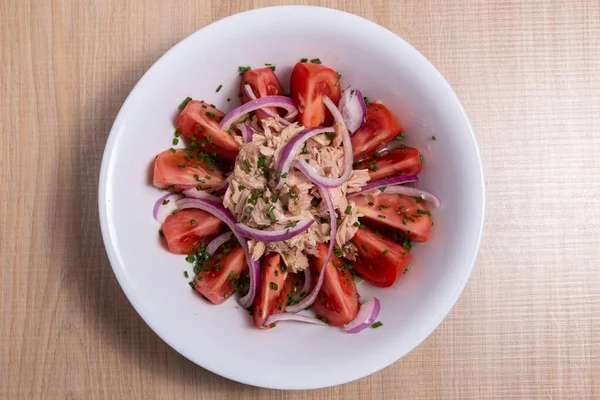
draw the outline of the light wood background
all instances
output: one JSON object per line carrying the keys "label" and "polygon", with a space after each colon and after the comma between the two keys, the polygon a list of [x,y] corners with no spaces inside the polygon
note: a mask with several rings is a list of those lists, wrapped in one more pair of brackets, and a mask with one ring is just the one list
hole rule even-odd
{"label": "light wood background", "polygon": [[0,399],[331,399],[453,398],[462,399],[600,398],[600,33],[600,1],[410,1],[359,0],[308,2],[351,11],[393,30],[414,45],[440,69],[463,101],[479,140],[485,166],[488,201],[486,231],[477,266],[461,299],[443,324],[417,349],[385,370],[349,385],[309,392],[279,392],[244,386],[216,376],[189,362],[158,339],[130,306],[113,276],[101,241],[97,211],[97,183],[102,151],[113,120],[129,91],[149,66],[175,43],[204,25],[238,11],[280,3],[266,0],[236,1],[181,0],[177,1],[49,1],[1,0],[0,5],[0,261]]}

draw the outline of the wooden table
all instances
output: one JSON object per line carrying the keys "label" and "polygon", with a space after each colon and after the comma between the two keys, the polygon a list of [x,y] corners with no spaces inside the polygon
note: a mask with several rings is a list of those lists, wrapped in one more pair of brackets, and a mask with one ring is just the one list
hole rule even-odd
{"label": "wooden table", "polygon": [[214,375],[189,362],[161,341],[144,323],[126,300],[109,266],[100,235],[97,208],[97,183],[102,151],[113,120],[129,91],[149,66],[172,45],[204,25],[238,11],[280,3],[276,1],[35,1],[3,0],[0,5],[0,130],[0,399],[203,399],[454,398],[461,399],[600,398],[600,89],[600,4],[596,1],[402,1],[362,0],[310,2],[350,11],[388,27],[413,44],[440,69],[464,103],[479,140],[485,166],[488,201],[486,231],[477,266],[462,297],[444,323],[422,345],[394,365],[367,378],[339,387],[309,392],[279,392],[244,386]]}

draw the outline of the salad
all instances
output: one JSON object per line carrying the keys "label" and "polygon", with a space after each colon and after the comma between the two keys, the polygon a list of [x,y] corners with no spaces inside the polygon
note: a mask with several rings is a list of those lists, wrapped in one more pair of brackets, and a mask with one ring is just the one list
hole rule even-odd
{"label": "salad", "polygon": [[363,281],[382,288],[392,286],[412,265],[411,242],[427,242],[433,222],[429,206],[439,207],[439,199],[435,195],[404,184],[417,182],[424,160],[418,149],[405,146],[403,128],[386,106],[380,102],[371,102],[356,88],[349,86],[342,90],[341,74],[321,64],[320,59],[303,59],[293,67],[289,95],[284,95],[273,65],[260,68],[240,67],[240,106],[226,114],[211,104],[187,97],[181,105],[171,148],[159,154],[154,161],[153,186],[169,191],[156,202],[153,216],[163,225],[159,231],[171,253],[184,254],[193,267],[193,276],[186,271],[183,276],[191,279],[190,286],[212,304],[221,304],[238,293],[240,305],[249,310],[256,328],[273,328],[278,321],[291,320],[342,327],[346,332],[357,333],[370,326],[375,328],[382,325],[378,318],[381,305],[377,298],[361,299],[356,284]]}

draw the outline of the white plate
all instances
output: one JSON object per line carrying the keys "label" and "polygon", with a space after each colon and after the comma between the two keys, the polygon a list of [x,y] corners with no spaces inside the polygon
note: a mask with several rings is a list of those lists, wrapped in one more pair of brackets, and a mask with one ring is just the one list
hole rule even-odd
{"label": "white plate", "polygon": [[[474,264],[482,235],[484,215],[484,186],[481,162],[475,138],[466,115],[457,97],[439,72],[416,50],[390,31],[357,16],[325,8],[290,6],[258,9],[231,16],[201,29],[172,48],[149,69],[129,95],[115,121],[105,149],[99,183],[99,209],[104,242],[117,279],[133,306],[152,329],[174,349],[200,366],[230,379],[257,386],[282,389],[308,389],[337,385],[369,375],[400,359],[429,335],[449,312],[464,288]],[[351,84],[373,100],[381,100],[393,111],[405,128],[407,143],[417,146],[424,153],[425,163],[419,186],[440,196],[443,206],[433,211],[435,224],[429,243],[414,245],[413,268],[390,289],[378,289],[363,283],[359,289],[363,297],[377,295],[383,304],[380,319],[385,325],[377,329],[368,329],[357,335],[346,334],[340,329],[287,322],[271,330],[255,330],[248,314],[233,299],[220,306],[209,305],[193,293],[182,273],[190,268],[184,257],[171,254],[160,245],[157,232],[160,227],[151,217],[154,201],[163,194],[149,183],[154,156],[171,146],[178,104],[187,96],[206,100],[227,112],[238,104],[238,66],[273,64],[282,83],[287,86],[292,66],[303,57],[321,59],[323,63],[341,72],[343,86]]]}

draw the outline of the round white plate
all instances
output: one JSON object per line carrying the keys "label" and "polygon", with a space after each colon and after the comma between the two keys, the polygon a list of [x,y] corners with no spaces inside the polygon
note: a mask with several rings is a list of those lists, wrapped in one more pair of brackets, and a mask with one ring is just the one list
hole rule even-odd
{"label": "round white plate", "polygon": [[[341,384],[376,372],[401,358],[429,335],[449,312],[464,288],[474,264],[482,235],[484,216],[484,186],[481,162],[475,138],[466,115],[457,97],[439,72],[417,51],[393,33],[365,19],[339,11],[317,7],[290,6],[259,9],[237,14],[216,22],[196,32],[172,48],[149,69],[129,95],[117,117],[106,145],[99,182],[99,209],[103,236],[108,255],[118,281],[136,310],[153,330],[174,349],[200,366],[230,379],[257,386],[282,389],[311,389]],[[382,305],[380,319],[384,325],[355,335],[347,334],[340,329],[289,322],[270,330],[255,330],[248,314],[233,299],[220,306],[209,305],[192,291],[183,275],[184,270],[192,271],[184,257],[171,254],[161,246],[157,232],[160,227],[152,217],[152,208],[157,198],[164,194],[150,185],[154,156],[171,146],[178,104],[187,96],[208,101],[226,112],[238,105],[238,66],[273,64],[282,83],[287,87],[292,66],[302,58],[318,58],[325,64],[342,73],[342,86],[352,84],[372,100],[381,100],[392,110],[405,128],[407,144],[416,146],[423,152],[425,163],[418,186],[439,195],[443,207],[433,210],[435,225],[428,243],[413,246],[413,268],[390,289],[380,289],[363,284],[358,288],[363,297],[378,296]]]}

